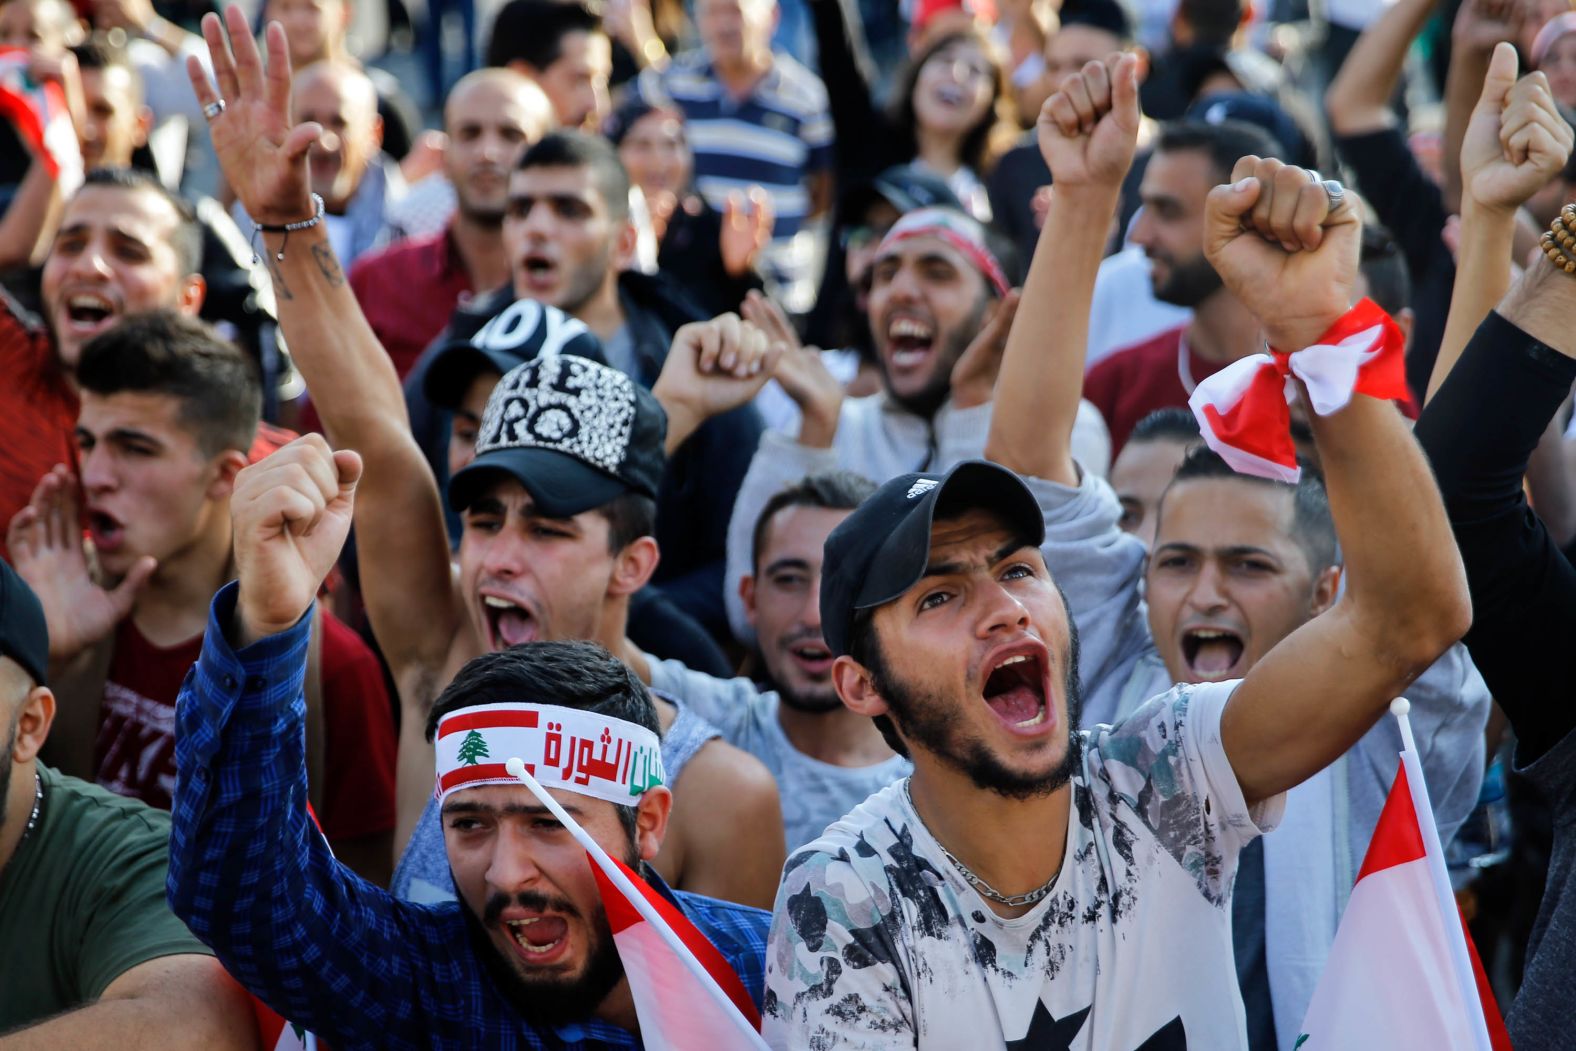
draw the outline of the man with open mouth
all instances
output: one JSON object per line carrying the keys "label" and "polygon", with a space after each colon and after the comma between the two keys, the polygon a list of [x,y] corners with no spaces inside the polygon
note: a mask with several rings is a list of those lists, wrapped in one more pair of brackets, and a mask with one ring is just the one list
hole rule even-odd
{"label": "man with open mouth", "polygon": [[[849,708],[874,717],[915,766],[913,776],[880,792],[788,859],[768,949],[765,1035],[775,1048],[1247,1048],[1235,970],[1230,907],[1240,852],[1281,820],[1287,793],[1353,745],[1412,680],[1465,632],[1471,617],[1464,576],[1429,469],[1394,407],[1361,392],[1314,422],[1349,580],[1340,603],[1286,638],[1240,680],[1180,685],[1150,699],[1121,723],[1079,731],[1079,676],[1113,657],[1107,640],[1080,660],[1080,624],[1112,602],[1109,579],[1066,556],[1083,539],[1055,512],[1069,491],[1095,490],[1117,510],[1109,489],[1080,470],[1069,450],[1093,281],[1139,127],[1135,57],[1088,64],[1046,103],[1038,134],[1057,188],[1005,356],[987,450],[992,460],[890,480],[827,538],[821,610],[838,695]],[[1210,262],[1265,323],[1272,346],[1308,348],[1349,313],[1361,223],[1353,206],[1299,170],[1249,156],[1210,198]]]}
{"label": "man with open mouth", "polygon": [[[220,163],[248,214],[272,228],[259,238],[281,300],[281,323],[333,441],[360,451],[370,465],[359,495],[357,551],[369,621],[388,661],[401,706],[395,850],[414,837],[432,847],[442,841],[429,777],[433,747],[422,731],[435,698],[457,669],[476,656],[533,641],[594,640],[643,675],[648,660],[626,635],[631,596],[649,582],[662,554],[653,533],[666,458],[707,420],[748,402],[769,374],[768,344],[761,333],[732,316],[684,327],[676,338],[652,390],[618,369],[572,354],[576,336],[593,341],[594,326],[542,303],[526,302],[494,319],[501,328],[519,327],[513,347],[526,362],[510,371],[488,395],[472,463],[452,479],[447,499],[462,521],[456,574],[441,506],[444,497],[409,429],[398,376],[355,301],[321,223],[312,224],[306,154],[317,125],[290,125],[284,98],[266,89],[264,78],[289,74],[281,39],[265,65],[238,7],[203,25],[227,105],[209,125]],[[679,803],[659,868],[677,887],[750,903],[769,902],[784,852],[776,789],[759,762],[690,725],[683,771],[670,770]],[[594,173],[580,161],[545,167],[591,187]],[[219,97],[200,69],[189,68],[198,98],[213,106]],[[442,885],[451,882],[442,854],[431,850],[427,870]],[[682,713],[670,704],[662,708],[666,731],[678,739]],[[690,787],[705,805],[685,806]],[[477,368],[465,385],[488,379]],[[515,186],[534,169],[512,173]],[[309,222],[286,235],[283,224]]]}
{"label": "man with open mouth", "polygon": [[73,374],[84,345],[131,313],[168,308],[195,317],[200,310],[207,287],[199,272],[202,236],[192,207],[165,188],[153,175],[122,168],[95,170],[67,204],[42,270],[43,318],[36,318],[4,291],[0,291],[0,374],[8,378],[0,388],[0,436],[8,454],[0,460],[0,528],[27,504],[37,481],[57,464],[75,462],[74,431],[79,405]]}
{"label": "man with open mouth", "polygon": [[675,660],[651,661],[651,683],[655,688],[685,699],[687,705],[718,727],[726,740],[762,760],[779,784],[787,848],[790,852],[816,838],[829,825],[873,793],[911,772],[907,760],[895,754],[870,719],[843,706],[832,683],[834,654],[823,637],[819,600],[826,537],[876,489],[873,483],[848,471],[818,473],[772,495],[764,508],[754,533],[754,571],[743,581],[744,598],[757,638],[756,682],[744,677],[722,679],[694,671]]}
{"label": "man with open mouth", "polygon": [[312,434],[238,475],[233,509],[239,578],[214,597],[203,653],[183,690],[178,717],[178,793],[173,824],[169,890],[171,907],[257,997],[338,1048],[635,1048],[641,1024],[587,855],[565,826],[504,768],[516,756],[608,854],[625,862],[712,942],[751,1000],[759,1004],[767,914],[759,910],[669,889],[646,863],[660,850],[672,804],[662,765],[655,708],[649,693],[624,664],[592,642],[540,642],[482,655],[466,664],[435,701],[424,731],[436,741],[435,786],[443,814],[445,848],[461,901],[427,906],[406,903],[354,876],[333,857],[306,809],[302,685],[312,620],[305,615],[347,535],[362,460]]}
{"label": "man with open mouth", "polygon": [[[739,583],[750,570],[749,537],[769,496],[808,475],[842,467],[879,483],[909,471],[941,471],[983,454],[1003,345],[1019,301],[983,227],[956,207],[928,206],[905,212],[881,239],[869,271],[868,321],[883,390],[865,397],[845,397],[841,383],[805,381],[825,370],[814,357],[801,359],[812,368],[781,369],[778,381],[802,412],[796,435],[766,431],[752,459],[747,484],[741,488],[729,532],[725,591],[730,626],[737,638],[748,641],[753,635],[739,596]],[[1101,475],[1109,465],[1110,446],[1105,426],[1093,404],[1081,403],[1073,441],[1079,460]]]}

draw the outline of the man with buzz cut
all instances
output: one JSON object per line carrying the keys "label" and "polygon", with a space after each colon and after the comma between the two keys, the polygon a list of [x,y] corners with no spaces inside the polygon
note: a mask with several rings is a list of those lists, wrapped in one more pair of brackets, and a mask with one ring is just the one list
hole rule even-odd
{"label": "man with buzz cut", "polygon": [[[1048,101],[1038,132],[1057,188],[1005,356],[986,462],[967,462],[946,473],[900,475],[885,484],[828,537],[820,606],[838,695],[850,709],[878,718],[895,748],[913,757],[913,776],[878,793],[787,861],[768,948],[765,1035],[774,1048],[1244,1048],[1248,1046],[1234,963],[1230,905],[1240,852],[1281,820],[1286,793],[1350,747],[1471,622],[1463,572],[1427,465],[1394,406],[1361,392],[1313,422],[1349,580],[1340,602],[1284,638],[1240,680],[1182,685],[1151,698],[1120,723],[1079,731],[1079,618],[1102,599],[1097,574],[1048,570],[1070,541],[1045,508],[1057,490],[1083,481],[1068,445],[1079,390],[1060,368],[1085,338],[1089,296],[1139,128],[1136,58],[1122,56],[1087,66]],[[1361,222],[1347,197],[1280,163],[1247,156],[1211,195],[1205,221],[1210,262],[1281,347],[1310,348],[1334,327],[1366,315],[1351,306]],[[1383,327],[1379,350],[1398,362],[1399,334]]]}

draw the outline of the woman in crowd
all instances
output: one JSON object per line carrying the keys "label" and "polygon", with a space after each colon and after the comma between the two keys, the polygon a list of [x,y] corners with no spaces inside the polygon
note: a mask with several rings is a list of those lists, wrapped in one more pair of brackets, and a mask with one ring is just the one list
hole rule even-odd
{"label": "woman in crowd", "polygon": [[688,290],[709,313],[736,312],[749,290],[762,287],[754,265],[772,230],[771,206],[763,190],[752,191],[748,199],[729,200],[725,215],[715,210],[693,189],[693,155],[685,132],[683,115],[673,108],[652,105],[631,94],[609,117],[603,131],[615,146],[633,184],[643,195],[657,245],[656,264]]}
{"label": "woman in crowd", "polygon": [[1011,145],[1017,129],[1011,96],[1000,57],[982,33],[972,29],[941,34],[917,52],[898,79],[890,106],[885,112],[876,106],[836,0],[815,0],[814,7],[822,76],[828,91],[836,134],[839,186],[852,186],[891,166],[913,162],[943,178],[967,210],[979,220],[989,222],[990,209],[983,182],[1000,154]]}

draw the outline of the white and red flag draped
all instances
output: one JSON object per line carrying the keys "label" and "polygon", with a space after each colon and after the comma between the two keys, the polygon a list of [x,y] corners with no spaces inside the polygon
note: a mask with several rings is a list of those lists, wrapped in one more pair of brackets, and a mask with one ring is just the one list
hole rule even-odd
{"label": "white and red flag draped", "polygon": [[721,952],[683,914],[626,866],[608,855],[532,776],[521,759],[513,756],[505,762],[509,773],[525,784],[586,851],[629,984],[639,1020],[641,1042],[648,1051],[768,1051],[759,1033],[760,1017],[741,980]]}
{"label": "white and red flag draped", "polygon": [[1405,401],[1409,397],[1405,379],[1404,338],[1397,324],[1370,299],[1364,299],[1327,330],[1314,345],[1291,353],[1275,349],[1239,359],[1199,382],[1188,400],[1206,444],[1238,472],[1295,484],[1301,475],[1290,431],[1290,403],[1296,396],[1295,380],[1301,380],[1308,392],[1312,410],[1323,417],[1343,409],[1357,392],[1377,399]]}
{"label": "white and red flag draped", "polygon": [[1511,1051],[1508,1036],[1450,885],[1403,699],[1391,705],[1401,725],[1404,748],[1395,781],[1385,804],[1295,1045],[1296,1051],[1346,1051],[1369,1048],[1391,1051]]}
{"label": "white and red flag draped", "polygon": [[60,185],[62,199],[68,196],[82,184],[83,164],[75,129],[62,88],[52,81],[39,83],[30,76],[31,55],[27,49],[14,46],[0,46],[0,120],[8,121]]}

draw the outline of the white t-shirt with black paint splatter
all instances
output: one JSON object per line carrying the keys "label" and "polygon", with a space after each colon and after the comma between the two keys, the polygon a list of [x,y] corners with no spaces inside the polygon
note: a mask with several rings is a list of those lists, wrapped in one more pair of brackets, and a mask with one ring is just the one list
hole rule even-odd
{"label": "white t-shirt with black paint splatter", "polygon": [[901,781],[877,793],[789,860],[778,896],[768,950],[764,1031],[772,1047],[815,1050],[916,1048],[935,1051],[998,1047],[1039,1051],[1167,1051],[1188,1048],[1231,1049],[1245,1046],[1243,1014],[1233,960],[1229,902],[1240,849],[1279,820],[1284,796],[1247,808],[1220,739],[1220,716],[1233,683],[1179,686],[1145,704],[1123,723],[1088,731],[1074,778],[1065,860],[1051,895],[1022,917],[1007,920],[992,912],[946,858],[909,803]]}

